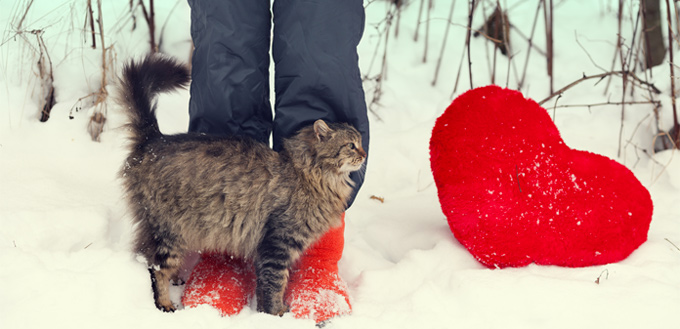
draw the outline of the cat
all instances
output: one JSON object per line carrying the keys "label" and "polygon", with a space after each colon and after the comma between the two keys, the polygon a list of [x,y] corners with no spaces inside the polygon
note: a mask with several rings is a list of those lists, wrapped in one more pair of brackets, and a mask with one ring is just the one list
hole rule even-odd
{"label": "cat", "polygon": [[150,272],[155,304],[158,309],[169,313],[176,310],[168,295],[169,280],[179,269],[185,254],[190,251],[223,252],[252,261],[255,268],[257,311],[281,315],[289,310],[283,300],[290,268],[307,248],[329,229],[339,225],[353,186],[349,173],[361,169],[367,156],[361,145],[361,136],[356,129],[346,123],[332,123],[318,120],[284,141],[282,150],[278,153],[262,143],[246,137],[219,137],[193,133],[165,135],[160,132],[155,114],[156,106],[154,99],[158,94],[186,86],[191,78],[188,70],[172,58],[155,55],[125,64],[119,83],[118,101],[128,117],[131,143],[129,154],[120,172],[128,202],[136,228],[134,250],[146,258]]}

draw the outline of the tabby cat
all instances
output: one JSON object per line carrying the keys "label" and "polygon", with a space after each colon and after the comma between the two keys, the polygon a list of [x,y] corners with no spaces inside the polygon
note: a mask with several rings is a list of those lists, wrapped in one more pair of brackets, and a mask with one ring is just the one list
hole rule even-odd
{"label": "tabby cat", "polygon": [[164,135],[160,132],[155,113],[154,97],[159,93],[186,86],[191,76],[185,67],[166,57],[149,56],[139,61],[131,61],[124,67],[120,81],[118,100],[128,116],[131,135],[130,153],[121,171],[127,198],[136,227],[135,251],[147,258],[156,307],[169,313],[176,310],[168,295],[169,280],[179,269],[187,251],[205,251],[224,252],[253,261],[256,275],[257,311],[280,315],[287,311],[283,298],[291,266],[307,248],[329,229],[338,225],[353,185],[349,173],[360,169],[366,158],[358,131],[349,125],[318,120],[285,141],[282,152],[275,152],[266,145],[245,137],[218,137],[199,134]]}

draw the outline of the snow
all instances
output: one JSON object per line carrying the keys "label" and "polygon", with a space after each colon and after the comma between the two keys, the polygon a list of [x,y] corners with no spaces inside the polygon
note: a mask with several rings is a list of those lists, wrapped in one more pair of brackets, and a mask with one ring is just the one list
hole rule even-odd
{"label": "snow", "polygon": [[[626,105],[621,156],[617,156],[621,106],[580,107],[548,109],[568,146],[606,155],[628,166],[652,195],[655,208],[648,241],[627,259],[617,264],[580,268],[530,266],[499,270],[484,269],[455,239],[442,215],[429,166],[428,140],[434,121],[452,100],[452,92],[465,34],[466,1],[458,1],[437,85],[431,85],[450,1],[436,1],[431,20],[428,63],[422,63],[424,44],[423,28],[418,42],[412,41],[420,2],[412,1],[402,13],[399,36],[390,35],[387,72],[379,104],[370,115],[372,137],[366,182],[353,207],[347,212],[346,245],[339,272],[348,285],[354,314],[331,320],[327,328],[653,328],[678,326],[680,319],[680,157],[673,150],[652,154],[655,123],[650,104]],[[89,48],[88,34],[82,31],[85,2],[36,0],[23,23],[24,30],[45,29],[43,36],[53,61],[57,102],[47,123],[38,122],[38,89],[34,35],[15,36],[10,23],[21,13],[25,2],[3,3],[0,24],[5,25],[0,51],[0,328],[283,328],[314,328],[313,321],[259,314],[251,307],[232,317],[222,317],[208,306],[165,314],[154,308],[147,268],[130,250],[132,228],[117,175],[125,156],[124,119],[116,105],[109,101],[107,122],[99,144],[91,141],[86,128],[92,110],[92,98],[78,99],[98,89],[102,50]],[[574,0],[559,2],[555,9],[555,89],[582,77],[603,72],[594,65],[611,66],[617,30],[615,1]],[[114,44],[116,64],[148,50],[144,21],[138,14],[136,30],[132,32],[127,1],[103,1],[108,44]],[[160,25],[172,13],[164,35],[165,52],[187,61],[189,54],[189,7],[181,1],[156,2],[156,17]],[[379,0],[368,5],[366,32],[359,49],[363,74],[377,75],[381,54],[372,65],[373,52],[381,40],[375,27],[385,16],[386,4]],[[621,99],[621,78],[614,78],[606,95],[604,83],[586,82],[565,92],[557,104],[591,104]],[[159,98],[160,129],[169,134],[187,129],[187,90]],[[534,52],[530,58],[525,95],[540,101],[549,94],[544,57]],[[671,125],[669,69],[667,63],[653,70],[652,82],[662,90],[661,127],[667,130]],[[474,87],[490,83],[486,51],[488,44],[480,38],[472,39]],[[535,12],[535,1],[509,1],[511,22],[527,35]],[[521,74],[527,44],[514,31],[510,38],[519,53],[516,65]],[[454,97],[469,88],[466,60]],[[504,85],[507,60],[499,55],[496,82]],[[631,44],[632,21],[624,21],[624,42]],[[539,21],[535,43],[544,49],[542,25]],[[367,101],[372,100],[375,81],[366,81]],[[182,287],[174,287],[173,296],[178,300]],[[512,72],[509,87],[515,86]],[[487,14],[493,8],[485,2]]]}

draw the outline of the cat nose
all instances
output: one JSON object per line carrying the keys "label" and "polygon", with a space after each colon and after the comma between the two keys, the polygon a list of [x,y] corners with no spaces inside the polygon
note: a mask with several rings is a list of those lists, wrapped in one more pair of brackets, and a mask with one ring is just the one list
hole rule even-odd
{"label": "cat nose", "polygon": [[364,151],[362,147],[358,147],[360,148],[357,148],[357,153],[358,151],[359,155],[365,158],[367,155],[365,151]]}

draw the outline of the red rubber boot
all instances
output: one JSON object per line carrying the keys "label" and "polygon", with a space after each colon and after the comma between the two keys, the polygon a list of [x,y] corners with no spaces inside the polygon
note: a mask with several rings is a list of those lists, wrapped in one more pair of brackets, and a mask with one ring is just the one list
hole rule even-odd
{"label": "red rubber boot", "polygon": [[292,313],[298,318],[313,318],[317,323],[322,322],[334,317],[351,313],[351,306],[346,283],[339,277],[337,264],[341,257],[344,246],[344,213],[341,227],[332,229],[307,250],[291,273],[288,288],[284,298]]}

